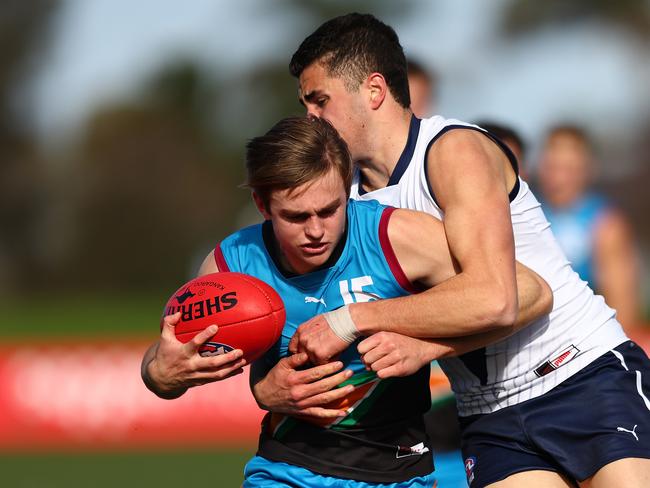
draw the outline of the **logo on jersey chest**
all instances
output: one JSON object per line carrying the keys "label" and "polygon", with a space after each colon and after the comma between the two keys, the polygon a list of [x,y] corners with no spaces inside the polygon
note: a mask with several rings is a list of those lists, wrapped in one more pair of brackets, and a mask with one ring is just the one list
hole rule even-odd
{"label": "logo on jersey chest", "polygon": [[325,307],[327,307],[326,303],[323,297],[319,298],[318,298],[310,296],[305,296],[304,298],[304,302],[305,304],[310,303],[319,303],[323,305]]}

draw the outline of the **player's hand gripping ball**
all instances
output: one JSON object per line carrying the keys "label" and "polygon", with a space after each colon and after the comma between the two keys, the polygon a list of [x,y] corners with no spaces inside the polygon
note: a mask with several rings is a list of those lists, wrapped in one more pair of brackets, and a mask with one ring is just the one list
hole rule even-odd
{"label": "player's hand gripping ball", "polygon": [[180,320],[175,329],[176,337],[183,343],[189,342],[195,335],[215,323],[219,328],[215,335],[202,345],[199,351],[202,356],[222,354],[235,349],[241,349],[246,360],[250,362],[258,358],[272,346],[280,337],[286,317],[283,301],[275,290],[266,283],[250,275],[232,272],[222,272],[202,276],[189,281],[177,290],[167,302],[164,312],[164,316],[181,312]]}

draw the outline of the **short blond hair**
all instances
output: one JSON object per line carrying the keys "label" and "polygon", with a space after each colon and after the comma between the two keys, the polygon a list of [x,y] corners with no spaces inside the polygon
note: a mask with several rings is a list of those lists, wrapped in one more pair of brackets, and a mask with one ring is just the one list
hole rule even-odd
{"label": "short blond hair", "polygon": [[293,189],[317,179],[335,169],[342,178],[348,198],[352,179],[352,161],[347,145],[330,123],[323,119],[310,117],[289,117],[279,121],[264,135],[252,139],[247,144],[246,159],[247,177],[245,186],[253,190],[262,200],[268,211],[272,191]]}

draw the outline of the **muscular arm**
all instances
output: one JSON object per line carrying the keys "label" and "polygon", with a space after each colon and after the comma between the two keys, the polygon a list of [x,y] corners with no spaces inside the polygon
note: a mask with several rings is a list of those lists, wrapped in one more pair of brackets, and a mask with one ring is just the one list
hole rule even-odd
{"label": "muscular arm", "polygon": [[[448,283],[461,275],[460,265],[451,253],[442,222],[428,214],[399,208],[391,215],[388,227],[388,236],[395,255],[407,278],[417,286],[426,290],[419,294],[393,299],[384,303],[380,301],[361,305],[368,308],[384,308],[385,304],[390,304],[390,309],[400,308],[395,315],[397,320],[405,320],[400,318],[409,307],[419,306],[416,315],[437,315],[441,313],[432,305],[438,302],[430,298],[435,296],[435,291],[445,287]],[[504,328],[503,332],[485,335],[485,337],[505,337],[542,315],[549,313],[552,307],[552,292],[544,280],[536,273],[520,263],[515,263],[518,311],[513,324],[504,324],[494,329]],[[417,327],[406,325],[389,325],[381,329],[416,337],[454,337],[472,335],[491,330],[493,327],[479,325],[481,318],[481,309],[477,307],[469,310],[464,310],[459,302],[454,311],[454,318],[441,317],[438,329],[434,320],[430,321],[423,334],[419,334]],[[387,321],[392,322],[393,316]]]}
{"label": "muscular arm", "polygon": [[409,337],[398,333],[386,332],[375,333],[359,343],[358,349],[366,366],[376,372],[380,378],[413,374],[426,364],[434,360],[461,355],[500,341],[510,336],[533,320],[551,311],[552,305],[552,292],[546,283],[538,275],[517,262],[517,271],[520,311],[515,325],[496,329],[481,333],[459,337],[421,339]]}
{"label": "muscular arm", "polygon": [[[515,182],[515,175],[502,152],[488,139],[475,131],[453,130],[442,137],[431,149],[428,160],[428,170],[433,191],[445,214],[443,223],[448,247],[455,260],[458,273],[439,285],[423,293],[403,298],[399,303],[355,304],[350,307],[351,315],[360,332],[366,335],[386,329],[387,323],[390,330],[418,337],[442,337],[466,335],[501,327],[509,327],[515,323],[518,307],[513,234],[509,208],[508,191]],[[429,244],[429,235],[418,238],[417,242]]]}
{"label": "muscular arm", "polygon": [[[373,334],[359,344],[358,349],[367,367],[375,371],[381,378],[413,374],[430,361],[463,354],[507,338],[531,321],[549,312],[552,308],[552,292],[544,280],[530,269],[517,262],[516,265],[519,311],[515,325],[504,327],[460,337],[428,338],[419,339],[392,332],[381,332]],[[445,244],[440,238],[440,234],[444,235],[441,223],[429,215],[406,210],[395,211],[389,223],[389,236],[396,255],[407,277],[425,286],[434,286],[441,280],[449,279],[455,271],[452,258],[445,249]],[[412,229],[425,229],[434,233],[429,236],[434,247],[418,245],[412,234]],[[400,302],[401,298],[390,302]]]}
{"label": "muscular arm", "polygon": [[516,330],[515,326],[507,328],[502,328],[487,332],[459,338],[435,339],[419,339],[392,332],[382,332],[374,334],[360,342],[358,350],[366,367],[376,372],[381,379],[393,376],[405,376],[413,374],[425,365],[434,360],[460,355],[504,339]]}
{"label": "muscular arm", "polygon": [[[458,265],[451,255],[442,223],[428,214],[402,209],[393,211],[388,224],[388,237],[396,258],[409,281],[424,288],[431,288],[418,295],[354,304],[349,306],[356,324],[355,310],[369,310],[377,315],[374,331],[358,327],[362,335],[371,335],[380,332],[395,332],[412,337],[435,338],[435,345],[425,354],[431,354],[431,359],[448,355],[457,355],[486,345],[509,336],[520,327],[552,310],[552,292],[544,280],[531,270],[517,262],[515,279],[519,282],[518,291],[519,312],[513,324],[501,326],[490,330],[483,325],[475,326],[472,321],[477,319],[474,310],[464,310],[459,302],[453,316],[457,323],[449,321],[447,317],[439,317],[435,306],[437,300],[419,300],[457,277]],[[314,363],[322,363],[341,351],[347,344],[335,336],[323,316],[317,316],[299,327],[290,344],[290,351],[306,351]],[[467,342],[457,341],[445,342],[440,339],[462,336]],[[417,317],[415,325],[408,322],[409,317]]]}

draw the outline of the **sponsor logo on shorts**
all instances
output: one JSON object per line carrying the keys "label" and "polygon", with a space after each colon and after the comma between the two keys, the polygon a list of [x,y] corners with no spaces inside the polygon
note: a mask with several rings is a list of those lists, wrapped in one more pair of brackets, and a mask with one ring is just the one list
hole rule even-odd
{"label": "sponsor logo on shorts", "polygon": [[632,430],[626,429],[622,427],[617,427],[617,431],[622,432],[624,432],[632,434],[636,440],[637,441],[639,441],[639,439],[635,431],[638,426],[638,425],[635,424]]}
{"label": "sponsor logo on shorts", "polygon": [[472,456],[467,458],[464,462],[467,480],[468,484],[470,484],[473,482],[475,477],[474,473],[474,469],[476,465],[477,460],[476,457]]}

